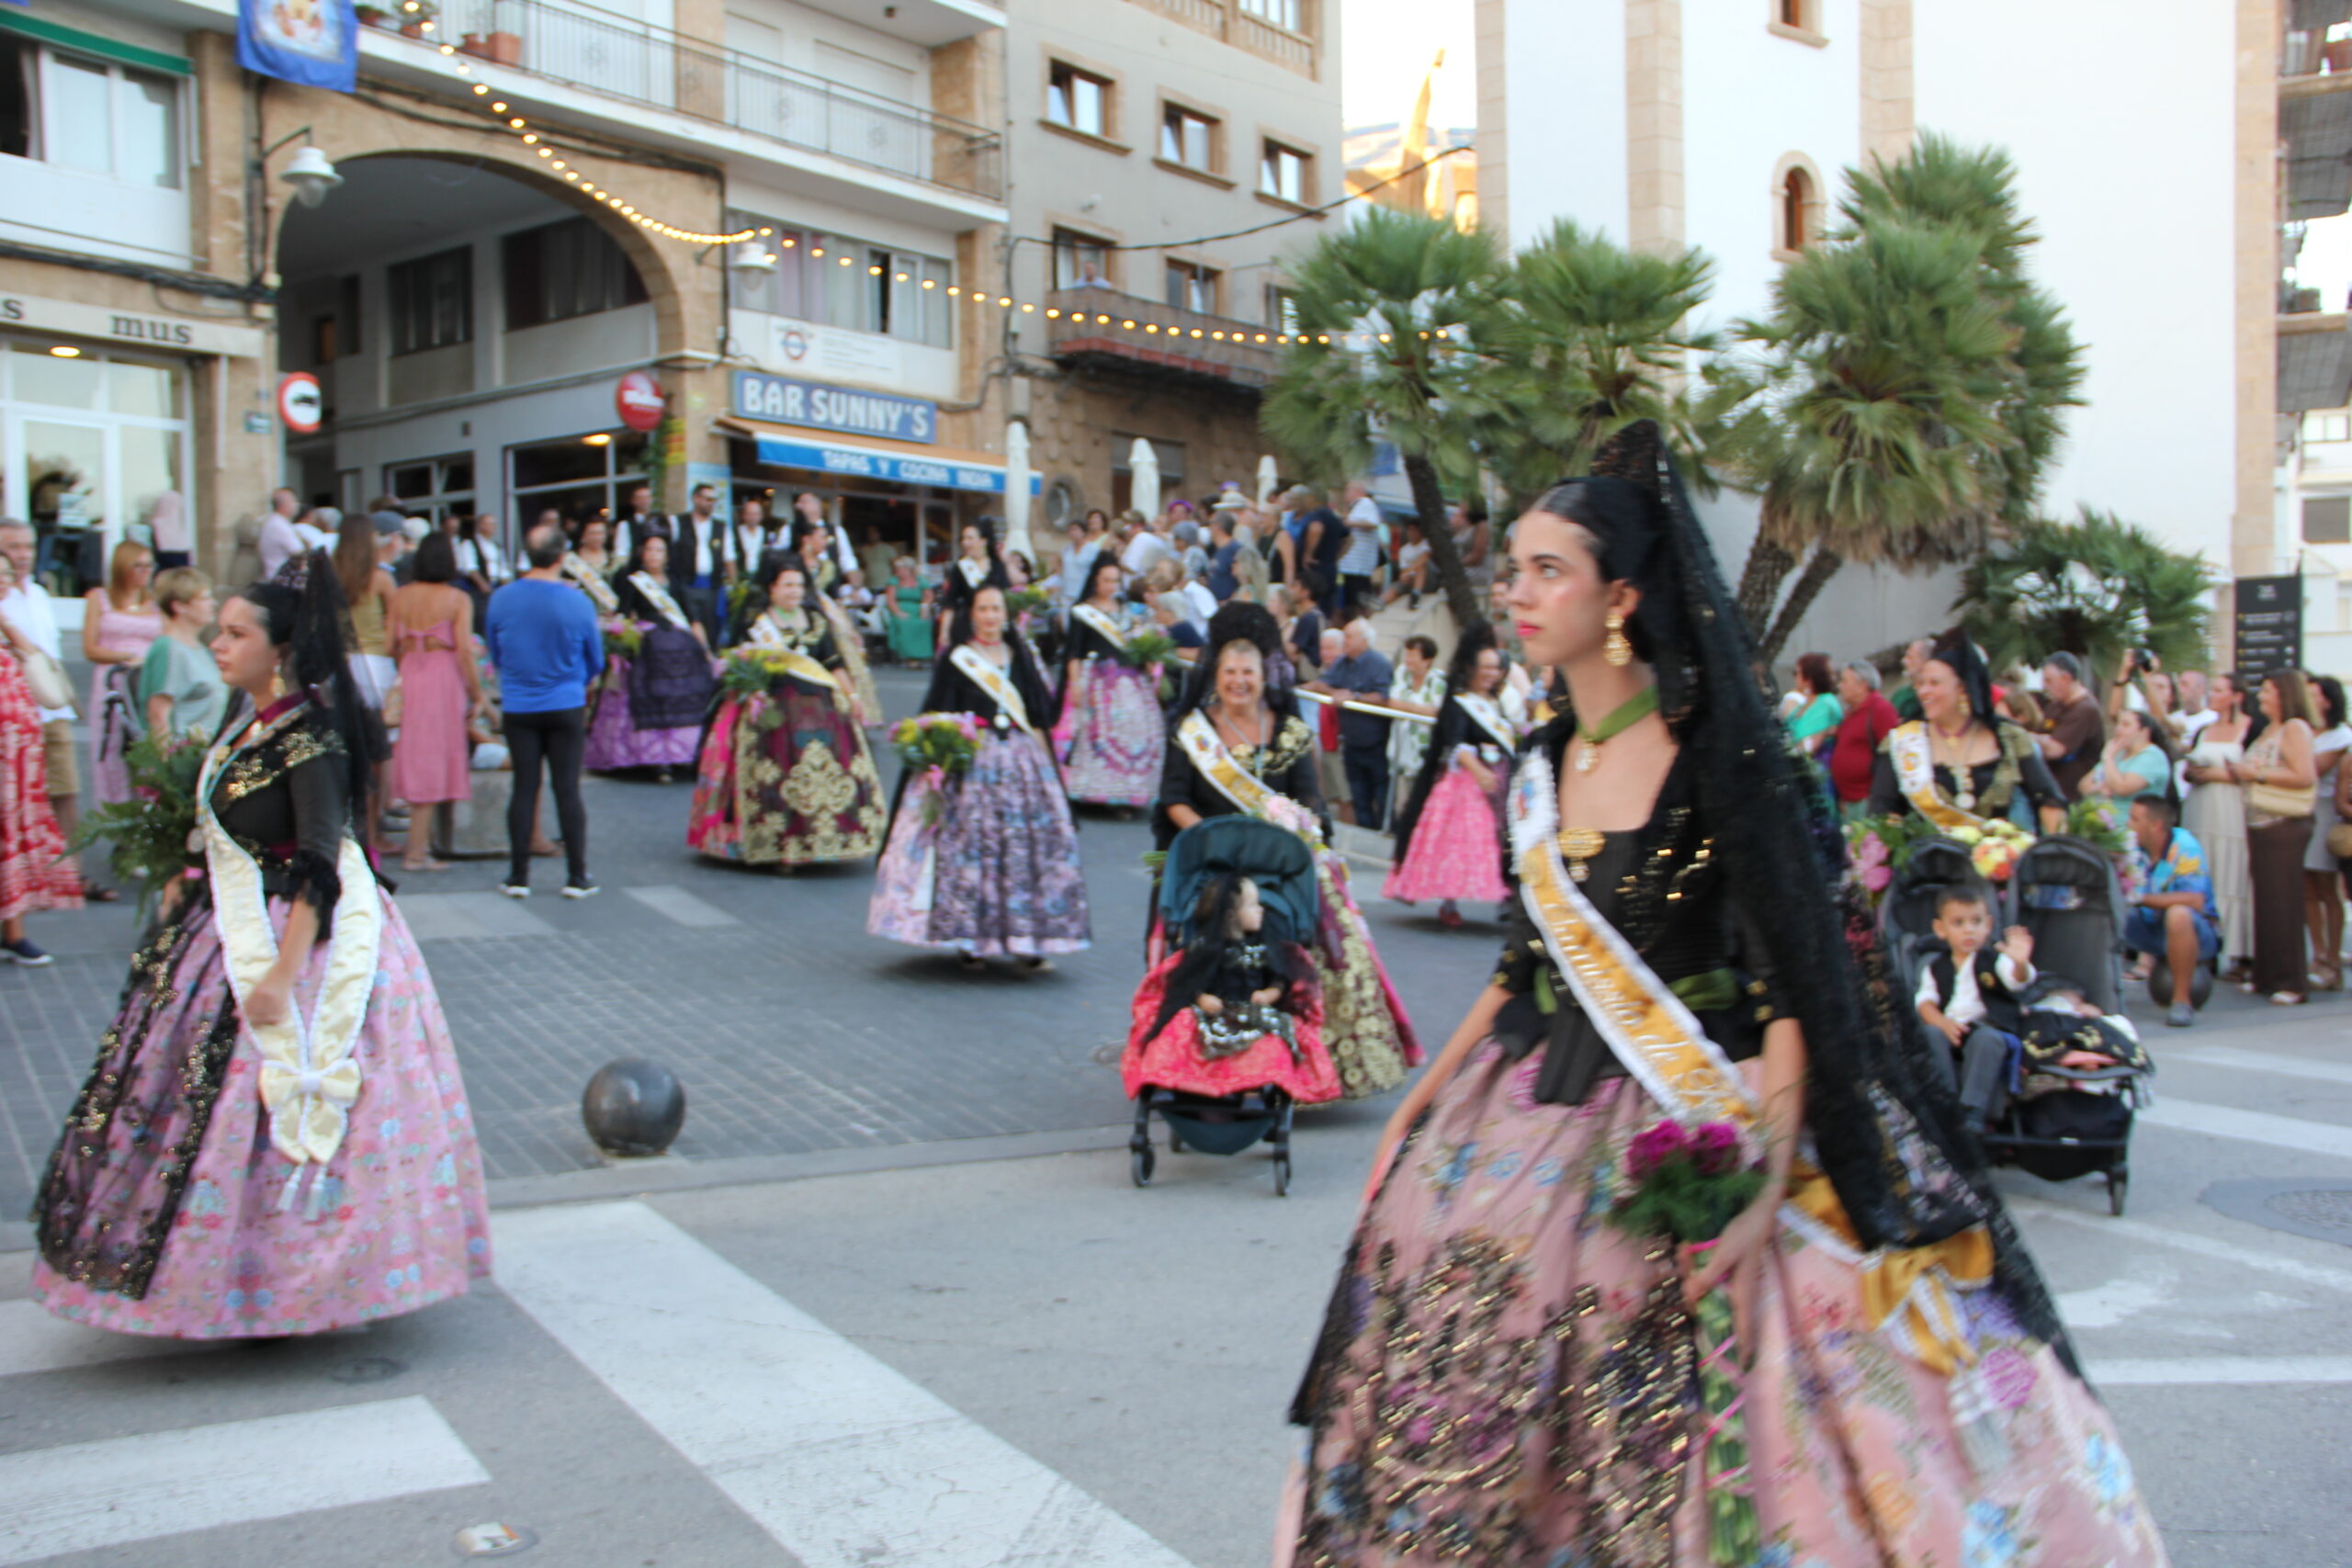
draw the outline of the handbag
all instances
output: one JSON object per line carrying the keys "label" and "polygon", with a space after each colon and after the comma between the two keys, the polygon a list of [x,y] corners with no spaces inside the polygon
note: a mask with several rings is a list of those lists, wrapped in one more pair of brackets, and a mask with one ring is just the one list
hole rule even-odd
{"label": "handbag", "polygon": [[50,710],[75,708],[72,683],[58,660],[41,649],[34,649],[17,655],[36,707]]}
{"label": "handbag", "polygon": [[2330,855],[2339,860],[2352,859],[2352,821],[2339,821],[2329,829],[2325,840],[2325,849]]}
{"label": "handbag", "polygon": [[2309,818],[2314,814],[2316,801],[2316,786],[2306,786],[2297,789],[2259,783],[2250,783],[2245,785],[2246,806],[2252,810],[2279,818]]}

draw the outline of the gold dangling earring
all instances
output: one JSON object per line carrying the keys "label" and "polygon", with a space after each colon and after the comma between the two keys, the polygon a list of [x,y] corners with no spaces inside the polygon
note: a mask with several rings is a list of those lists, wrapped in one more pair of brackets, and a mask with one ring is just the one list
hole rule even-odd
{"label": "gold dangling earring", "polygon": [[282,699],[287,690],[287,683],[282,670],[273,673],[269,692],[269,700],[272,705]]}
{"label": "gold dangling earring", "polygon": [[1608,615],[1605,624],[1609,635],[1604,649],[1604,658],[1611,667],[1622,668],[1629,664],[1634,658],[1634,649],[1623,632],[1625,619],[1623,612],[1612,609]]}

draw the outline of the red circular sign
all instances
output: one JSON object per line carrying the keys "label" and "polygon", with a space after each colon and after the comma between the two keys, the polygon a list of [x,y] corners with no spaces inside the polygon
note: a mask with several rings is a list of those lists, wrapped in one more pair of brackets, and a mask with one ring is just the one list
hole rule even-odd
{"label": "red circular sign", "polygon": [[318,379],[309,372],[285,374],[277,386],[277,405],[281,420],[288,428],[298,433],[316,432],[322,423],[323,406],[322,392]]}
{"label": "red circular sign", "polygon": [[643,371],[633,371],[624,376],[617,384],[615,400],[617,414],[624,425],[635,432],[651,432],[661,423],[665,412],[666,394],[650,375]]}

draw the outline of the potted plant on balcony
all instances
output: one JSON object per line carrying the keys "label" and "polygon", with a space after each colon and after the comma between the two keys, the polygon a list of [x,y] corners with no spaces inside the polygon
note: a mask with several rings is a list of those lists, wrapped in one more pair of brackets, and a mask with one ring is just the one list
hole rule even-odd
{"label": "potted plant on balcony", "polygon": [[393,13],[386,7],[368,4],[359,4],[355,6],[355,13],[361,23],[368,26],[389,28],[393,26]]}

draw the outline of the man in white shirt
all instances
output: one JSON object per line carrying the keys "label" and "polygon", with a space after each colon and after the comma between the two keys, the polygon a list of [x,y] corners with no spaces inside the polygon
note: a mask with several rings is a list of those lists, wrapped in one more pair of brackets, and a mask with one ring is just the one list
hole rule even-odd
{"label": "man in white shirt", "polygon": [[823,498],[815,492],[803,491],[795,499],[794,511],[798,517],[824,527],[828,530],[829,547],[842,572],[843,582],[864,583],[863,570],[847,538],[845,530],[833,525],[826,514]]}
{"label": "man in white shirt", "polygon": [[1347,542],[1339,560],[1339,607],[1343,613],[1370,599],[1373,573],[1378,569],[1385,520],[1377,503],[1370,497],[1367,485],[1359,480],[1350,482],[1345,490]]}
{"label": "man in white shirt", "polygon": [[1085,596],[1088,574],[1101,552],[1101,542],[1089,536],[1087,524],[1083,518],[1071,518],[1066,528],[1066,547],[1062,552],[1055,581],[1057,607],[1065,614]]}
{"label": "man in white shirt", "polygon": [[271,510],[263,519],[256,543],[261,567],[262,581],[273,581],[286,561],[305,550],[303,538],[294,521],[301,510],[297,493],[289,488],[280,488],[273,493]]}
{"label": "man in white shirt", "polygon": [[[33,575],[36,548],[36,533],[28,523],[15,519],[0,519],[0,554],[6,554],[14,565],[16,585],[0,602],[0,612],[17,630],[53,660],[62,660],[61,637],[51,598]],[[70,840],[77,830],[79,782],[76,750],[72,735],[74,707],[37,709],[42,731],[47,791],[62,833]],[[103,902],[116,897],[111,890],[85,888],[86,895]]]}
{"label": "man in white shirt", "polygon": [[2193,745],[2199,733],[2220,716],[2210,705],[2210,691],[2208,678],[2203,671],[2188,671],[2180,673],[2176,679],[2177,717],[2187,743]]}
{"label": "man in white shirt", "polygon": [[1147,521],[1138,525],[1135,536],[1126,546],[1121,557],[1122,567],[1131,580],[1146,576],[1159,561],[1174,559],[1174,552],[1166,539],[1160,536],[1152,524]]}

